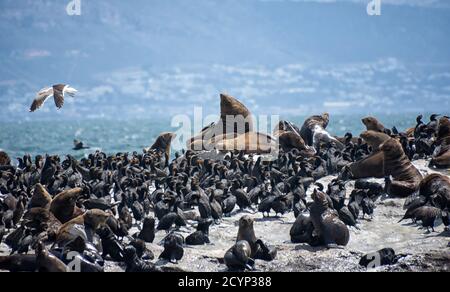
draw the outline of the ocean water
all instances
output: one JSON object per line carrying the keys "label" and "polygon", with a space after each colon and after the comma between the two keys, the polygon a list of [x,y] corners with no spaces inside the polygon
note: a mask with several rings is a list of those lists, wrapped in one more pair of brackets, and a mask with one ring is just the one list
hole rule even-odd
{"label": "ocean water", "polygon": [[[70,154],[78,158],[83,157],[97,150],[101,150],[108,154],[113,154],[119,152],[131,152],[136,151],[141,152],[143,148],[151,146],[161,132],[171,131],[175,132],[180,129],[171,127],[171,119],[120,120],[103,119],[83,120],[34,121],[6,122],[0,123],[0,148],[8,153],[13,160],[17,157],[22,157],[25,153],[34,156],[38,154],[43,155],[47,154],[64,156]],[[331,134],[341,136],[348,132],[358,135],[365,129],[360,119],[366,115],[331,115],[330,123],[328,129]],[[387,127],[391,128],[395,126],[400,130],[404,130],[415,125],[416,114],[383,115],[377,115],[378,119]],[[91,148],[80,151],[72,150],[74,138],[82,141]],[[305,116],[298,116],[294,117],[281,117],[289,120],[300,126],[304,122]],[[189,133],[184,133],[185,137],[189,137]]]}
{"label": "ocean water", "polygon": [[[153,142],[160,132],[167,130],[166,126],[170,124],[156,120],[141,120],[129,121],[107,120],[84,120],[82,121],[47,121],[10,123],[10,122],[0,124],[0,149],[4,150],[13,158],[22,156],[25,154],[30,154],[34,156],[38,154],[65,155],[70,154],[78,158],[82,157],[96,150],[100,150],[110,154],[120,152],[128,152],[137,151],[141,152],[143,148],[151,146]],[[78,151],[72,150],[74,138],[80,140],[91,148]]]}

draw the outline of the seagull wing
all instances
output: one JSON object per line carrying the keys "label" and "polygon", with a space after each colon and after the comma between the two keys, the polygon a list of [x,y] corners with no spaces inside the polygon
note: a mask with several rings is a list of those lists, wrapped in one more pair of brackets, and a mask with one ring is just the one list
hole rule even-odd
{"label": "seagull wing", "polygon": [[64,104],[64,88],[67,86],[63,84],[53,85],[53,91],[54,101],[57,108],[60,109]]}
{"label": "seagull wing", "polygon": [[74,97],[77,92],[78,92],[77,90],[73,88],[68,85],[66,85],[63,90],[63,95],[65,96],[66,94],[70,96],[70,97]]}
{"label": "seagull wing", "polygon": [[49,87],[47,87],[38,92],[38,93],[33,101],[29,111],[32,112],[33,112],[40,108],[45,102],[53,93],[53,89]]}
{"label": "seagull wing", "polygon": [[62,84],[58,84],[53,86],[54,95],[54,99],[56,107],[59,109],[64,105],[64,99],[66,94],[72,97],[76,96],[75,95],[78,91],[68,85]]}

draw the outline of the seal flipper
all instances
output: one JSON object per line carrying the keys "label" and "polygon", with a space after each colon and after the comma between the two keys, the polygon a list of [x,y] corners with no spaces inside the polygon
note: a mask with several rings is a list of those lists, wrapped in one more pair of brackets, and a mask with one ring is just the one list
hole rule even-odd
{"label": "seal flipper", "polygon": [[248,270],[253,271],[255,270],[255,261],[253,259],[249,258],[247,264],[245,266]]}
{"label": "seal flipper", "polygon": [[260,246],[255,256],[255,259],[260,259],[266,261],[272,261],[276,258],[277,254],[277,250],[274,248],[270,248],[260,239],[258,240],[257,240],[256,244]]}

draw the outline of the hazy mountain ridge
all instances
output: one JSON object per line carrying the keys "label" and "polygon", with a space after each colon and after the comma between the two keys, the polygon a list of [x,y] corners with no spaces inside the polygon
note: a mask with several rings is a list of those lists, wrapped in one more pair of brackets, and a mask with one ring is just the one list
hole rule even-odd
{"label": "hazy mountain ridge", "polygon": [[[56,118],[98,117],[161,115],[184,113],[195,105],[203,105],[207,111],[214,112],[218,105],[218,92],[226,91],[241,98],[256,111],[275,113],[281,110],[301,114],[321,110],[335,112],[358,111],[385,111],[402,105],[402,110],[409,111],[448,107],[449,99],[450,53],[447,49],[450,24],[449,9],[441,8],[440,1],[429,1],[428,6],[394,5],[383,5],[383,16],[376,18],[367,17],[363,1],[348,1],[324,4],[313,1],[259,1],[255,0],[203,1],[190,2],[181,0],[153,1],[82,0],[82,16],[69,17],[65,13],[65,6],[69,1],[4,0],[0,4],[0,37],[4,40],[0,45],[0,119],[33,118],[46,118],[49,111]],[[80,89],[79,99],[74,103],[69,100],[62,112],[56,112],[50,103],[40,112],[31,117],[25,113],[36,91],[54,82],[67,82]]]}

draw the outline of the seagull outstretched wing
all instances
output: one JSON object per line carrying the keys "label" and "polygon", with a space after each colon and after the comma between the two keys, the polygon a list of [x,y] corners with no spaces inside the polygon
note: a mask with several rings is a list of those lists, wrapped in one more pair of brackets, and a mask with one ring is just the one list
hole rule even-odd
{"label": "seagull outstretched wing", "polygon": [[35,98],[36,99],[34,99],[29,111],[32,112],[33,112],[40,108],[51,95],[53,95],[53,88],[48,87],[39,91]]}

